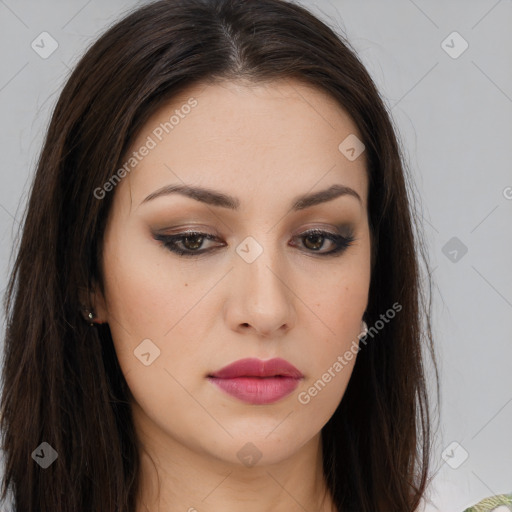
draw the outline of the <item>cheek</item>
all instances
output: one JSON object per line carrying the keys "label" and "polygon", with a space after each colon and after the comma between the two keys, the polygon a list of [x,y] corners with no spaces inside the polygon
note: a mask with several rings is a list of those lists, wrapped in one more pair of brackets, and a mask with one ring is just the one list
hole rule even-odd
{"label": "cheek", "polygon": [[341,400],[351,375],[359,350],[359,338],[362,318],[367,305],[370,276],[369,265],[364,258],[359,260],[355,259],[339,266],[327,276],[323,274],[309,275],[307,282],[302,283],[304,287],[309,286],[313,317],[305,310],[305,316],[309,319],[304,322],[303,328],[315,342],[304,347],[307,354],[305,360],[311,372],[298,393],[298,401],[309,409],[310,414],[325,418],[325,413],[332,414]]}
{"label": "cheek", "polygon": [[[202,299],[206,292],[214,283],[216,276],[210,276],[212,283],[202,280],[194,281],[194,273],[184,273],[179,263],[172,259],[166,251],[141,236],[127,233],[124,238],[114,239],[105,247],[104,256],[106,302],[108,310],[110,328],[119,363],[130,386],[140,390],[141,396],[147,391],[156,396],[165,389],[180,389],[172,379],[171,374],[184,383],[187,370],[197,367],[201,341],[204,337],[205,323],[200,320],[209,301]],[[137,243],[129,242],[137,239]]]}
{"label": "cheek", "polygon": [[339,257],[314,265],[308,264],[308,268],[304,268],[297,276],[297,286],[302,299],[311,306],[317,316],[324,321],[331,334],[331,338],[340,343],[344,336],[360,332],[361,320],[368,303],[371,271],[369,231],[363,228],[358,234],[358,240]]}
{"label": "cheek", "polygon": [[309,272],[307,276],[302,277],[299,289],[304,301],[309,305],[316,316],[316,322],[328,336],[329,343],[342,344],[345,337],[360,333],[361,321],[368,302],[370,276],[369,265],[366,265],[366,259],[359,261],[352,261],[344,262],[328,271],[319,271]]}
{"label": "cheek", "polygon": [[179,264],[170,264],[168,254],[151,240],[143,239],[138,233],[135,235],[127,235],[106,247],[104,260],[105,274],[105,289],[108,312],[114,319],[114,328],[121,329],[135,337],[161,337],[171,328],[174,323],[186,313],[187,306],[192,298],[184,300],[184,295],[187,283],[185,278],[180,275]]}

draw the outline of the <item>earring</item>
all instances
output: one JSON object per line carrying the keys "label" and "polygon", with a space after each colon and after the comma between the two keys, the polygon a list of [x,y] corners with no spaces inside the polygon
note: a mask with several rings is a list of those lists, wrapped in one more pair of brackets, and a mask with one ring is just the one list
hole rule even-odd
{"label": "earring", "polygon": [[362,323],[362,327],[361,330],[360,337],[366,336],[368,332],[368,328],[367,324],[363,319]]}
{"label": "earring", "polygon": [[94,313],[85,306],[82,306],[82,314],[85,320],[89,321],[90,326],[94,326],[95,324],[95,322],[93,322],[94,317],[95,317]]}

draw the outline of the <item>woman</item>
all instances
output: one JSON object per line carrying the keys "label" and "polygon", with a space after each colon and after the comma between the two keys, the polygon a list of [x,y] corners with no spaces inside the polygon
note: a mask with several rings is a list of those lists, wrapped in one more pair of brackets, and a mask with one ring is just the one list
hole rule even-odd
{"label": "woman", "polygon": [[84,55],[69,79],[56,105],[36,172],[17,257],[8,290],[1,424],[6,462],[3,496],[11,489],[17,511],[99,511],[230,510],[411,511],[419,509],[428,484],[431,431],[422,344],[433,354],[429,307],[420,279],[419,256],[426,259],[405,181],[407,177],[390,118],[372,80],[345,40],[300,6],[279,0],[237,1],[163,0],[138,9],[108,30]]}

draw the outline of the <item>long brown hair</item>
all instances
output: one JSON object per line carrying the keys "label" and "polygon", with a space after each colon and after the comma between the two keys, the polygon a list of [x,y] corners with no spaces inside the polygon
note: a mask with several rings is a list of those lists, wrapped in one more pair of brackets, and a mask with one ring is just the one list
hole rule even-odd
{"label": "long brown hair", "polygon": [[[110,179],[122,164],[122,157],[149,116],[176,94],[193,84],[240,79],[257,82],[296,78],[329,93],[354,120],[365,144],[369,182],[368,211],[372,241],[372,271],[366,321],[371,328],[395,302],[402,306],[399,314],[383,328],[375,329],[358,356],[350,382],[338,409],[322,430],[324,473],[339,511],[373,512],[378,511],[413,512],[426,490],[432,433],[427,392],[424,347],[433,356],[430,311],[420,274],[419,254],[427,261],[407,181],[407,170],[390,116],[370,76],[348,43],[300,5],[280,0],[161,0],[135,10],[108,30],[86,52],[67,81],[53,113],[38,164],[24,220],[23,229],[5,300],[7,323],[3,366],[0,426],[5,460],[2,499],[11,491],[17,512],[134,511],[139,487],[139,457],[129,401],[130,392],[117,361],[108,324],[91,329],[80,315],[80,293],[96,283],[102,288],[101,260],[103,235],[114,192],[99,200],[92,192]],[[33,451],[46,441],[59,456],[46,470],[35,462]]]}

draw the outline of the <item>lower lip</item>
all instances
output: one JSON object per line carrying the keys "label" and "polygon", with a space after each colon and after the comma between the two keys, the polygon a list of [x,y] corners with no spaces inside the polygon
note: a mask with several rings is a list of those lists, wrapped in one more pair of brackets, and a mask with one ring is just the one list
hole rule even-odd
{"label": "lower lip", "polygon": [[298,386],[300,379],[289,377],[270,377],[266,378],[254,377],[242,377],[225,379],[219,378],[209,377],[209,380],[215,384],[226,393],[244,402],[251,404],[269,404],[278,401],[291,393]]}

